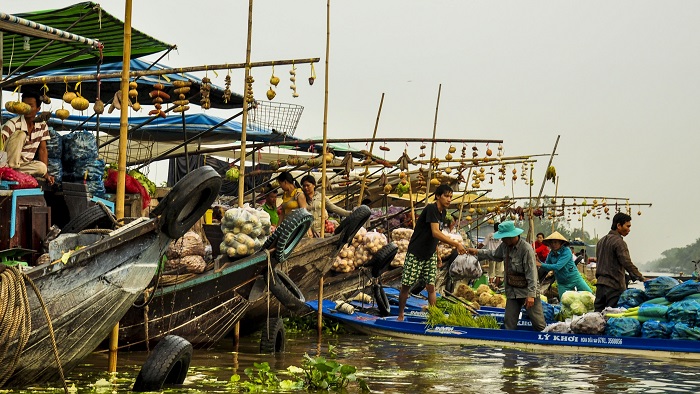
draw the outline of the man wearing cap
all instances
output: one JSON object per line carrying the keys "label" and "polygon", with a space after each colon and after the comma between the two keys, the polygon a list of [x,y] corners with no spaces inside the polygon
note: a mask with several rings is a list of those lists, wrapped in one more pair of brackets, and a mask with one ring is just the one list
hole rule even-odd
{"label": "man wearing cap", "polygon": [[278,226],[279,218],[277,208],[277,200],[278,192],[276,188],[269,188],[265,197],[265,201],[263,205],[262,204],[262,209],[270,215],[271,224],[274,226]]}
{"label": "man wearing cap", "polygon": [[596,251],[596,276],[597,282],[596,297],[594,306],[596,312],[600,312],[606,307],[616,307],[620,296],[627,287],[627,282],[625,276],[625,271],[629,272],[630,276],[645,282],[644,276],[632,262],[628,248],[623,238],[630,233],[631,223],[631,216],[618,211],[614,216],[610,232],[598,241]]}
{"label": "man wearing cap", "polygon": [[449,185],[443,183],[435,189],[435,203],[426,206],[416,221],[416,226],[409,242],[404,264],[401,281],[402,285],[399,297],[399,308],[398,321],[403,321],[405,307],[411,286],[419,280],[425,281],[430,306],[436,305],[436,296],[435,283],[437,267],[437,246],[439,241],[448,244],[457,250],[459,254],[465,254],[466,250],[462,243],[451,238],[442,232],[445,225],[446,212],[451,202],[453,191]]}
{"label": "man wearing cap", "polygon": [[504,318],[505,329],[516,330],[521,308],[525,306],[535,331],[542,331],[546,326],[541,302],[539,298],[540,293],[538,283],[535,252],[531,245],[519,236],[525,230],[515,227],[514,221],[505,221],[499,225],[498,231],[494,234],[494,238],[503,240],[501,244],[495,251],[482,249],[468,248],[468,253],[475,255],[480,259],[499,260],[504,260],[505,281],[504,287],[507,300]]}
{"label": "man wearing cap", "polygon": [[555,278],[557,283],[559,297],[560,301],[564,292],[571,290],[586,291],[591,292],[590,288],[582,277],[576,266],[571,249],[566,247],[570,242],[558,232],[555,231],[541,242],[548,247],[550,251],[546,259],[545,263],[537,263],[538,266],[547,271],[554,271]]}

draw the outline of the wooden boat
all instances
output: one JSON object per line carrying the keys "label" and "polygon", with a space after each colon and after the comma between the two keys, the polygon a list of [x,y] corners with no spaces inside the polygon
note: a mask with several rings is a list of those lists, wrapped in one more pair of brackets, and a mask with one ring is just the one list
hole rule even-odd
{"label": "wooden boat", "polygon": [[120,323],[119,334],[119,348],[142,348],[152,345],[166,335],[175,335],[185,338],[195,347],[206,348],[214,345],[241,319],[253,302],[263,299],[267,284],[265,277],[268,267],[274,267],[290,255],[312,223],[312,216],[305,210],[297,210],[283,221],[264,246],[264,249],[253,255],[232,262],[220,255],[214,268],[201,274],[185,276],[182,282],[165,286],[155,285],[155,289],[149,289],[126,314]]}
{"label": "wooden boat", "polygon": [[[433,327],[426,325],[425,320],[419,317],[406,317],[405,321],[399,322],[395,316],[381,317],[361,312],[348,315],[335,310],[335,303],[329,300],[324,300],[322,306],[323,315],[338,321],[364,334],[396,338],[423,343],[443,343],[476,346],[491,346],[517,348],[532,351],[566,352],[632,355],[653,358],[676,359],[700,361],[700,341],[628,337],[615,337],[600,335],[568,334],[550,333],[522,330],[488,329],[438,325]],[[317,300],[306,303],[313,309],[317,308]]]}
{"label": "wooden boat", "polygon": [[[188,228],[201,217],[218,192],[221,179],[210,167],[193,172],[181,180],[166,197],[164,205],[153,218],[143,218],[103,236],[97,241],[73,252],[68,257],[34,267],[24,273],[36,285],[41,299],[30,289],[26,289],[31,316],[31,327],[27,340],[5,385],[14,387],[59,380],[60,372],[54,357],[52,338],[55,339],[59,359],[64,373],[74,367],[99,345],[124,315],[153,277],[169,241],[180,236],[183,228]],[[21,339],[11,339],[7,355],[14,354],[21,345]],[[45,305],[51,322],[50,328],[41,305]],[[6,298],[2,302],[11,302]]]}

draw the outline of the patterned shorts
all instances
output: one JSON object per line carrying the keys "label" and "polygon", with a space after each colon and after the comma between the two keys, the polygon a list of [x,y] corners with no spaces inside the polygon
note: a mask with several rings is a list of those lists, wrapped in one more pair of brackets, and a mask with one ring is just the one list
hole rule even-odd
{"label": "patterned shorts", "polygon": [[401,281],[402,285],[411,286],[420,279],[424,280],[426,284],[435,284],[437,267],[437,255],[433,254],[429,260],[421,260],[411,253],[407,253],[405,259]]}

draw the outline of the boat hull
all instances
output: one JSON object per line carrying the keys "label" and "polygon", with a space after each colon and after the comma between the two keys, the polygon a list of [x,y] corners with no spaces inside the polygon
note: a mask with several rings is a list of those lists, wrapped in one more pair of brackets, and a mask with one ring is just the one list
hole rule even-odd
{"label": "boat hull", "polygon": [[[384,336],[423,343],[427,342],[476,346],[492,346],[514,348],[531,351],[564,352],[632,355],[650,358],[691,360],[700,361],[700,342],[695,341],[628,337],[623,338],[600,335],[568,334],[549,333],[521,330],[488,329],[446,326],[428,327],[423,320],[407,318],[404,322],[397,321],[395,317],[383,318],[359,312],[349,315],[334,311],[335,304],[328,300],[323,300],[323,315],[336,320],[358,331],[369,335]],[[317,305],[317,301],[306,303],[314,309]]]}
{"label": "boat hull", "polygon": [[[122,233],[105,239],[74,253],[66,262],[50,263],[34,268],[27,273],[37,287],[51,319],[52,331],[48,326],[41,304],[33,290],[28,286],[27,291],[31,311],[32,331],[12,375],[5,384],[10,387],[21,387],[37,383],[61,380],[54,356],[51,335],[55,339],[64,374],[75,366],[104,340],[148,284],[156,271],[158,262],[167,245],[169,238],[157,230],[157,220],[149,220]],[[14,351],[16,344],[10,345],[10,351]]]}

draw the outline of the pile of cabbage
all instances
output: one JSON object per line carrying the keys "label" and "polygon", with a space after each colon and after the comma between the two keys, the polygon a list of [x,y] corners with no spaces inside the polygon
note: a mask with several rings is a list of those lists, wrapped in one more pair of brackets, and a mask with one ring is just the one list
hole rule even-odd
{"label": "pile of cabbage", "polygon": [[562,296],[561,302],[560,321],[576,315],[580,316],[593,311],[594,309],[595,296],[591,292],[585,291],[566,291]]}

